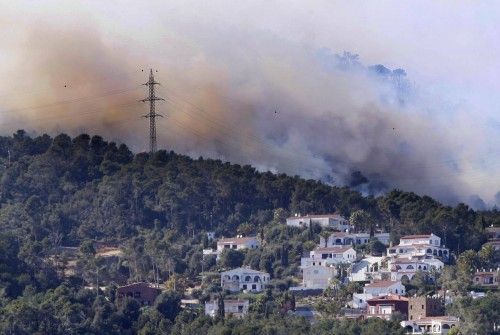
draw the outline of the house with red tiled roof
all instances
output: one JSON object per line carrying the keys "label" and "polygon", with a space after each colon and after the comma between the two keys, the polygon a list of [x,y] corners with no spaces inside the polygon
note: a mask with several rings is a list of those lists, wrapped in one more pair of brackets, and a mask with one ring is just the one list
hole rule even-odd
{"label": "house with red tiled roof", "polygon": [[392,294],[402,295],[406,294],[404,285],[400,281],[382,280],[377,280],[379,281],[374,281],[365,285],[362,293],[354,293],[353,298],[350,304],[353,308],[363,309],[367,307],[367,300],[380,296],[384,296]]}
{"label": "house with red tiled roof", "polygon": [[376,317],[389,320],[393,314],[398,313],[402,314],[406,317],[408,314],[408,298],[398,295],[388,295],[384,296],[381,296],[366,300],[368,306],[366,315],[368,318],[372,317]]}

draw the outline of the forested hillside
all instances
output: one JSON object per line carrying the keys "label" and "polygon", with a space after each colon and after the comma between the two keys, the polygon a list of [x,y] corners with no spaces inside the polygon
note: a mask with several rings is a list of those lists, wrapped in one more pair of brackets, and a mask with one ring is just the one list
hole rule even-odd
{"label": "forested hillside", "polygon": [[[283,307],[290,298],[285,291],[296,274],[300,255],[318,244],[320,229],[314,226],[308,231],[282,225],[287,215],[337,212],[347,217],[360,209],[369,214],[373,227],[389,231],[394,242],[405,234],[432,232],[441,236],[445,244],[456,254],[469,249],[479,250],[486,239],[484,227],[500,224],[499,211],[476,212],[462,204],[455,207],[444,206],[431,198],[397,190],[380,197],[364,197],[358,192],[292,176],[258,171],[254,168],[205,158],[194,159],[173,152],[159,151],[152,157],[147,153],[133,154],[124,144],[108,143],[101,137],[82,134],[74,138],[62,134],[52,138],[47,135],[32,138],[19,130],[13,137],[0,137],[0,309],[0,330],[14,334],[78,334],[82,333],[117,334],[129,333],[154,334],[164,332],[179,334],[201,333],[226,334],[229,326],[238,334],[251,334],[253,329],[269,328],[269,334],[329,334],[336,328],[338,334],[380,334],[393,329],[396,335],[400,325],[379,320],[365,321],[373,332],[362,332],[363,323],[324,321],[313,328],[294,319],[284,319]],[[245,323],[233,319],[224,324],[215,323],[205,316],[164,307],[178,305],[179,296],[186,287],[199,284],[199,273],[243,265],[269,272],[273,279],[273,292],[255,299],[251,318]],[[122,306],[114,305],[113,285],[135,280],[159,280],[173,286],[172,292],[163,295],[156,308],[142,311],[132,302]],[[216,266],[214,259],[202,259],[201,249],[211,246],[205,235],[205,231],[215,231],[218,236],[257,235],[266,243],[264,248],[243,253],[225,254]],[[54,260],[60,247],[79,247],[80,253],[75,275],[68,277]],[[116,264],[104,266],[91,245],[96,242],[121,246],[125,251],[125,257]],[[214,275],[197,297],[204,301],[219,288],[218,277]],[[108,286],[106,299],[82,288],[95,280]]]}
{"label": "forested hillside", "polygon": [[242,166],[204,158],[193,159],[173,152],[159,151],[153,158],[144,153],[134,155],[124,144],[108,143],[98,136],[91,137],[84,134],[73,139],[63,133],[53,139],[46,135],[31,138],[20,130],[12,137],[0,137],[0,224],[3,231],[14,230],[37,241],[45,240],[64,245],[78,245],[83,239],[106,240],[124,239],[135,235],[139,228],[168,228],[185,234],[204,230],[214,230],[219,234],[233,234],[239,226],[246,223],[255,231],[273,219],[273,210],[280,208],[289,213],[324,213],[337,212],[347,217],[356,209],[363,209],[370,213],[379,227],[391,231],[396,239],[402,234],[434,232],[442,236],[446,245],[454,251],[479,248],[485,240],[483,228],[492,224],[500,224],[500,215],[497,211],[478,213],[463,204],[453,207],[444,206],[428,197],[395,190],[382,197],[363,197],[360,193],[344,188],[333,187],[314,180],[307,180],[282,174],[262,173],[250,166]]}

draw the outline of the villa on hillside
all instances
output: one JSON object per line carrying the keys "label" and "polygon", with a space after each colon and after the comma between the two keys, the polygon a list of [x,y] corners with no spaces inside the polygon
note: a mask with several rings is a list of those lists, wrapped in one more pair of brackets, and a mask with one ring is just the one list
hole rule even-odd
{"label": "villa on hillside", "polygon": [[237,250],[248,249],[255,249],[260,247],[260,241],[255,237],[244,237],[241,235],[231,238],[222,238],[217,241],[217,252],[220,253],[226,249],[233,249]]}
{"label": "villa on hillside", "polygon": [[398,295],[388,295],[377,297],[367,300],[368,307],[366,316],[368,318],[372,317],[376,317],[384,319],[389,320],[393,314],[398,313],[402,314],[406,317],[408,314],[408,298]]}
{"label": "villa on hillside", "polygon": [[[225,316],[232,316],[238,318],[242,318],[248,313],[249,307],[249,300],[245,299],[224,299],[224,312]],[[213,301],[209,301],[205,303],[205,314],[213,318],[216,316],[219,308],[217,299]]]}
{"label": "villa on hillside", "polygon": [[252,292],[259,292],[265,289],[268,284],[270,280],[270,276],[268,273],[259,271],[243,267],[232,269],[232,270],[221,272],[221,287],[226,290],[233,292],[245,291]]}
{"label": "villa on hillside", "polygon": [[498,269],[490,269],[489,271],[483,270],[482,271],[478,270],[473,274],[473,285],[484,288],[498,288],[499,284],[499,280],[500,268]]}
{"label": "villa on hillside", "polygon": [[342,216],[338,214],[325,214],[323,215],[310,215],[302,216],[298,215],[290,217],[286,219],[286,223],[288,226],[301,227],[307,227],[312,224],[316,224],[322,227],[326,227],[334,229],[340,231],[345,231],[351,227],[347,219]]}
{"label": "villa on hillside", "polygon": [[443,269],[444,263],[437,259],[424,259],[420,260],[417,258],[408,257],[410,258],[397,258],[390,260],[388,264],[390,270],[391,280],[411,280],[418,271],[429,272],[433,268],[439,271]]}
{"label": "villa on hillside", "polygon": [[354,293],[353,298],[350,304],[353,308],[362,309],[367,308],[367,300],[371,299],[378,296],[384,296],[394,294],[405,295],[405,288],[400,281],[381,280],[379,281],[374,281],[365,285],[363,293]]}
{"label": "villa on hillside", "polygon": [[161,292],[161,290],[153,285],[148,283],[143,282],[139,282],[123,286],[117,288],[117,295],[119,302],[127,297],[132,298],[139,302],[142,305],[148,306],[149,305],[153,305],[156,298]]}
{"label": "villa on hillside", "polygon": [[338,246],[334,247],[330,247],[326,248],[322,247],[318,247],[310,252],[308,257],[301,257],[301,267],[304,268],[318,265],[320,266],[342,264],[340,263],[348,264],[352,263],[356,261],[357,254],[355,250],[350,246]]}
{"label": "villa on hillside", "polygon": [[446,335],[454,327],[458,326],[460,321],[457,317],[451,316],[431,316],[429,317],[424,317],[417,320],[413,320],[401,321],[401,326],[406,329],[406,334],[437,334]]}
{"label": "villa on hillside", "polygon": [[449,249],[441,245],[441,238],[433,234],[428,234],[424,235],[415,235],[403,236],[400,240],[399,245],[387,248],[387,256],[394,258],[395,257],[407,257],[422,258],[428,256],[437,257],[446,262],[449,258]]}
{"label": "villa on hillside", "polygon": [[[329,247],[341,245],[362,245],[368,243],[370,239],[370,233],[359,233],[337,232],[333,232],[326,240],[321,235],[320,240],[320,245],[325,247]],[[375,233],[374,237],[382,243],[388,246],[390,242],[390,233]]]}

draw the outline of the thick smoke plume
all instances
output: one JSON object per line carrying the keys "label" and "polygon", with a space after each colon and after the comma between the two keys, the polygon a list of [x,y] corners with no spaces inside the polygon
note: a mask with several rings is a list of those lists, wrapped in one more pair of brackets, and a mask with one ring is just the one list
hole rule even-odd
{"label": "thick smoke plume", "polygon": [[460,119],[453,128],[429,113],[442,106],[401,71],[374,64],[363,64],[363,60],[341,50],[311,49],[264,32],[217,28],[184,33],[166,29],[153,40],[142,43],[127,36],[117,37],[92,25],[40,21],[20,28],[13,37],[0,41],[0,51],[8,52],[0,83],[0,131],[4,136],[22,127],[34,133],[47,132],[53,134],[59,132],[100,134],[109,139],[127,143],[135,151],[147,150],[148,121],[140,116],[147,113],[147,106],[138,102],[147,92],[140,84],[146,81],[149,64],[160,71],[154,73],[161,84],[157,94],[167,100],[157,108],[166,118],[158,120],[159,146],[195,156],[200,155],[256,166],[260,169],[299,175],[357,188],[366,193],[378,193],[393,187],[433,196],[445,202],[467,201],[472,194],[478,194],[488,202],[500,188],[497,174],[486,190],[480,186],[484,176],[470,165],[472,140],[478,133],[466,129],[469,118]]}

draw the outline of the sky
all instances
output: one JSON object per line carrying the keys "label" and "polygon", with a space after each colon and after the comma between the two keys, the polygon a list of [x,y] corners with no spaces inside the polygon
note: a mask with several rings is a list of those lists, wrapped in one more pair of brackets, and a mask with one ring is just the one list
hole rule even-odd
{"label": "sky", "polygon": [[[477,208],[500,205],[500,45],[500,2],[487,1],[215,1],[186,1],[20,1],[0,1],[0,135],[8,135],[22,127],[32,134],[65,132],[74,135],[83,132],[102,135],[110,140],[127,143],[135,152],[148,150],[148,121],[140,116],[147,113],[147,106],[136,101],[144,97],[148,68],[154,68],[156,79],[162,83],[157,93],[167,100],[158,105],[158,112],[165,116],[158,120],[159,147],[195,156],[201,155],[255,166],[260,169],[299,175],[339,185],[350,185],[365,193],[376,194],[394,188],[430,195],[450,204],[464,201]],[[403,100],[391,80],[373,75],[368,66],[382,64],[390,70],[401,68],[406,72]],[[345,51],[359,55],[357,67],[340,68],[338,56]],[[355,182],[351,174],[358,170],[369,181]]]}

